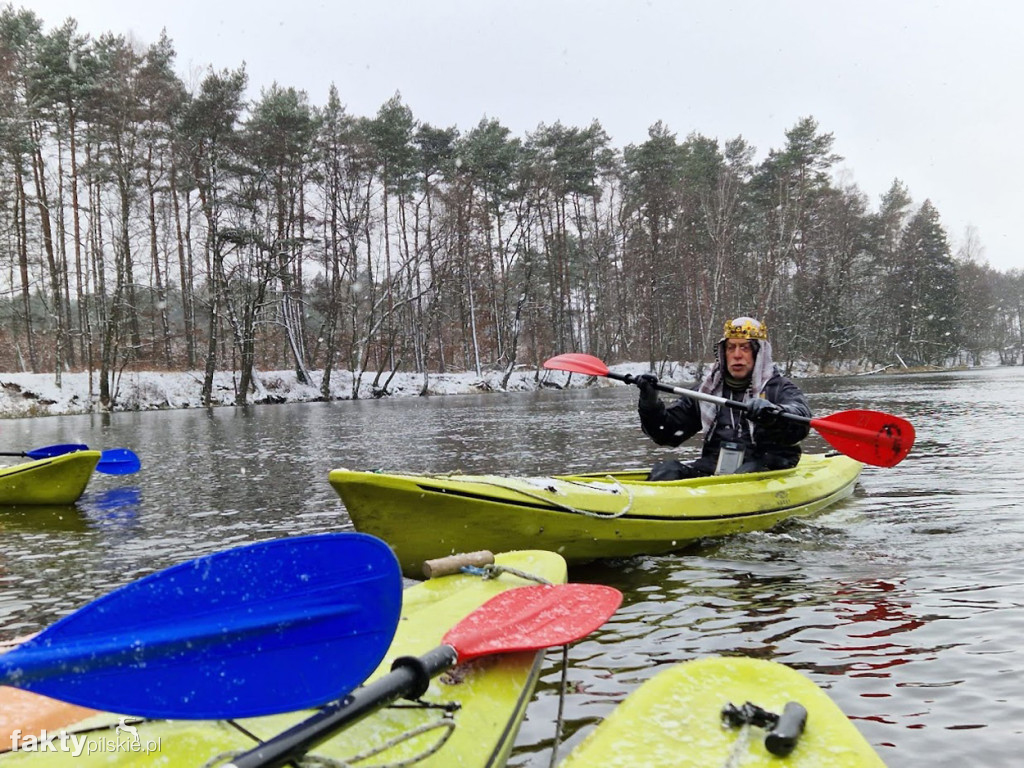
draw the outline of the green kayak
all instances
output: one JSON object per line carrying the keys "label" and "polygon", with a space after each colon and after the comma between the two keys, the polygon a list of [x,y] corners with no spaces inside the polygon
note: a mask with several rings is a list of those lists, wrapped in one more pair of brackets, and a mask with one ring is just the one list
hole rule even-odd
{"label": "green kayak", "polygon": [[656,675],[633,692],[568,755],[559,768],[704,768],[708,766],[741,766],[745,768],[885,768],[882,760],[834,702],[814,682],[787,666],[766,660],[734,657],[708,657],[672,666]]}
{"label": "green kayak", "polygon": [[[421,706],[406,702],[379,710],[316,747],[308,756],[342,765],[405,765],[419,768],[492,767],[504,766],[540,673],[544,653],[531,651],[487,656],[464,663],[431,680]],[[227,764],[231,758],[284,731],[313,714],[312,710],[233,721],[125,720],[114,713],[100,713],[10,688],[0,688],[0,749],[10,750],[15,740],[21,750],[0,755],[0,766],[177,766],[192,768]],[[398,656],[419,656],[439,645],[446,632],[490,598],[508,589],[535,584],[529,575],[555,583],[566,582],[566,563],[559,555],[542,551],[524,551],[496,555],[496,573],[445,575],[415,584],[404,591],[400,623],[389,651],[370,681],[385,675]],[[45,727],[50,747],[42,748],[41,731]]]}
{"label": "green kayak", "polygon": [[431,558],[480,549],[504,551],[538,546],[561,554],[571,564],[604,558],[663,553],[678,550],[699,539],[767,529],[788,518],[815,513],[851,494],[863,465],[843,455],[804,455],[797,467],[785,470],[664,482],[645,482],[646,470],[543,477],[509,477],[494,475],[419,475],[333,470],[328,479],[339,495],[356,529],[382,538],[393,548],[406,575],[416,576],[419,563]]}
{"label": "green kayak", "polygon": [[0,506],[37,505],[71,505],[81,497],[102,455],[100,451],[82,450],[48,458],[44,458],[6,467],[0,468]]}

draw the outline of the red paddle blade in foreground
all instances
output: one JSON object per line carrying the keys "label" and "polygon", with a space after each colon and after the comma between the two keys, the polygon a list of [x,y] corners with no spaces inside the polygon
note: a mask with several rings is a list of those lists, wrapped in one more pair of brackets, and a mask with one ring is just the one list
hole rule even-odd
{"label": "red paddle blade in foreground", "polygon": [[534,651],[549,647],[568,644],[581,639],[602,625],[620,605],[622,596],[617,589],[600,585],[558,584],[515,588],[498,594],[467,616],[447,633],[442,644],[418,658],[404,657],[395,660],[390,673],[354,691],[344,698],[327,705],[310,717],[233,760],[224,768],[277,768],[295,760],[335,733],[401,697],[417,699],[426,692],[431,678],[459,663],[489,654]]}
{"label": "red paddle blade in foreground", "polygon": [[443,643],[455,649],[459,663],[488,654],[538,650],[567,644],[583,638],[602,625],[621,604],[622,594],[616,589],[602,585],[580,584],[562,584],[523,587],[505,591],[492,598],[450,630],[443,639]]}

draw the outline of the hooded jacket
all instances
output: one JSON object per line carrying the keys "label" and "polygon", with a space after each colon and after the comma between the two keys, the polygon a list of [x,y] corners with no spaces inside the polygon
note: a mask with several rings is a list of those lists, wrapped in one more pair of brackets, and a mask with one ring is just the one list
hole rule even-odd
{"label": "hooded jacket", "polygon": [[[676,447],[699,431],[705,436],[701,458],[697,461],[710,473],[714,471],[722,441],[728,440],[742,444],[745,450],[745,461],[756,461],[763,469],[782,469],[796,466],[801,454],[800,442],[809,434],[810,425],[781,418],[768,425],[753,424],[746,419],[744,411],[683,397],[668,405],[661,401],[638,407],[642,430],[657,444]],[[788,378],[780,374],[772,359],[771,344],[766,340],[760,340],[747,390],[733,391],[724,384],[725,356],[725,338],[718,343],[716,362],[697,388],[701,392],[740,401],[762,396],[789,413],[811,418],[811,411],[801,390]]]}

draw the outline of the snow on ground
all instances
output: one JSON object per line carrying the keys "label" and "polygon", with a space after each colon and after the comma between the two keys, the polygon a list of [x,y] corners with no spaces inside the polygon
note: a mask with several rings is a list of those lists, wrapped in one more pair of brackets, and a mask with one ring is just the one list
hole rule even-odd
{"label": "snow on ground", "polygon": [[[0,373],[0,418],[79,414],[104,410],[99,401],[98,376],[86,372],[62,374],[59,387],[53,373]],[[203,371],[169,372],[126,371],[114,380],[116,400],[113,411],[127,411],[202,407]],[[248,399],[249,403],[309,402],[320,399],[321,370],[312,372],[313,386],[299,383],[294,371],[265,371],[258,373],[255,386]],[[622,386],[610,380],[522,366],[514,371],[503,391],[529,391],[545,388],[600,386]],[[433,396],[502,391],[503,370],[489,370],[478,376],[474,371],[426,375],[426,394]],[[361,376],[358,395],[361,400],[380,396],[418,396],[424,391],[424,374],[398,372],[389,380],[390,372],[368,371]],[[660,364],[656,371],[664,382],[683,386],[693,385],[698,373],[695,363],[669,363]],[[214,406],[234,406],[238,372],[218,372],[214,378]],[[331,398],[336,399],[353,399],[353,373],[335,371],[331,378]],[[638,374],[650,370],[647,363],[626,363],[609,366],[614,372]],[[815,375],[809,366],[801,366],[793,376]]]}
{"label": "snow on ground", "polygon": [[[78,414],[104,410],[99,401],[98,376],[86,373],[62,373],[59,387],[53,373],[0,373],[0,418]],[[202,407],[203,371],[174,372],[126,371],[115,382],[116,402],[112,410],[127,411]],[[379,396],[418,396],[426,388],[426,395],[450,395],[502,391],[503,371],[485,371],[482,376],[469,372],[424,375],[399,372],[389,379],[390,372],[369,371],[361,376],[358,397],[364,400]],[[320,399],[321,371],[312,372],[313,386],[300,383],[294,371],[265,371],[258,374],[256,384],[248,399],[249,403],[309,402]],[[528,391],[551,387],[595,385],[594,379],[583,376],[524,367],[513,372],[504,391]],[[217,406],[234,406],[239,374],[219,371],[214,378],[213,402]],[[331,378],[331,396],[335,399],[353,399],[353,373],[335,371]],[[642,372],[647,366],[626,366],[622,371]],[[596,383],[612,383],[602,379]]]}

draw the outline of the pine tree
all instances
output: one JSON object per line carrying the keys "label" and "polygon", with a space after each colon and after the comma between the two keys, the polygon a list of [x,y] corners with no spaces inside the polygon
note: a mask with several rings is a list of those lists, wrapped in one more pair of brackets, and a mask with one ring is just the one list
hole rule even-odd
{"label": "pine tree", "polygon": [[940,365],[953,355],[960,344],[962,333],[960,305],[955,266],[945,232],[941,225],[938,212],[928,199],[909,220],[898,250],[898,265],[892,277],[907,298],[898,316],[898,344],[909,352],[917,363]]}

